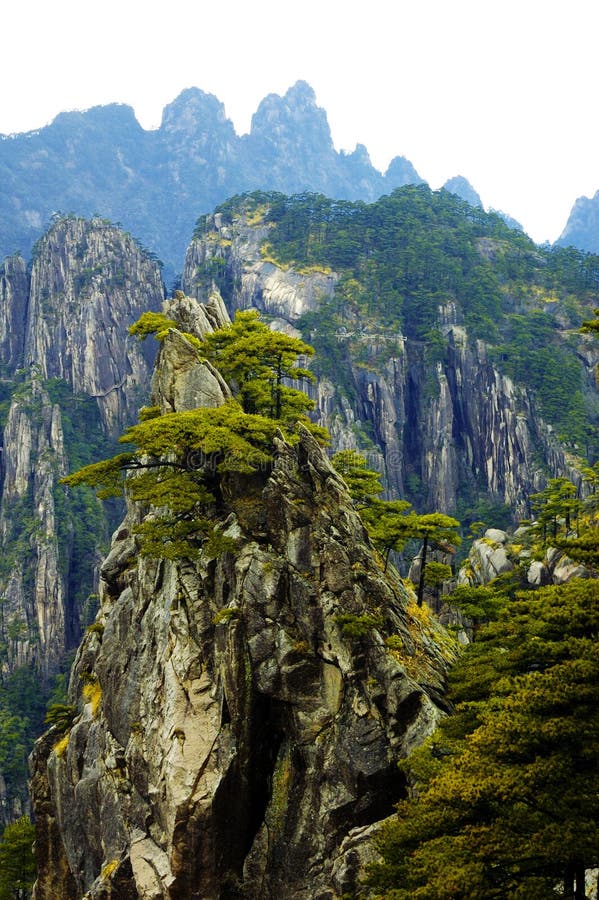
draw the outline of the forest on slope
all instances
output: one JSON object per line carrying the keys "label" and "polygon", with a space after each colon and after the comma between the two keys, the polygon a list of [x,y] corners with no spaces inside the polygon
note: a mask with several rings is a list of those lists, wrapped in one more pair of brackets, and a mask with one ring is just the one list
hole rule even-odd
{"label": "forest on slope", "polygon": [[[429,373],[448,356],[447,325],[463,326],[472,339],[484,342],[487,358],[505,375],[532,392],[539,413],[574,454],[594,462],[598,450],[592,425],[599,412],[598,397],[594,377],[595,350],[578,330],[599,300],[599,257],[571,248],[539,247],[521,232],[508,228],[499,215],[483,212],[444,190],[433,192],[423,185],[403,187],[371,204],[331,200],[321,195],[307,194],[290,197],[260,193],[235,198],[218,207],[216,212],[232,223],[242,215],[267,231],[261,249],[262,259],[301,273],[328,272],[336,277],[334,293],[294,322],[316,349],[315,371],[332,379],[351,401],[356,389],[351,376],[352,366],[380,373],[391,358],[400,356],[404,340],[420,347]],[[237,272],[223,245],[196,270],[195,288],[215,281],[228,302],[235,302]],[[200,218],[195,235],[218,243],[210,217]]]}

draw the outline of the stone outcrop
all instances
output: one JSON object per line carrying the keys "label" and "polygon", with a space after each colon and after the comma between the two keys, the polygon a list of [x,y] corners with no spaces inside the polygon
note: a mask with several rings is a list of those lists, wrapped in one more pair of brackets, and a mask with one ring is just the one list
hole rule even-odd
{"label": "stone outcrop", "polygon": [[[458,320],[456,308],[449,306],[439,311],[446,348],[443,362],[429,362],[423,344],[402,335],[365,333],[359,338],[367,348],[391,342],[394,346],[375,367],[366,367],[347,356],[345,369],[336,384],[325,378],[309,391],[316,403],[318,420],[330,430],[334,449],[357,448],[366,453],[370,465],[381,471],[390,496],[408,496],[419,508],[456,511],[458,497],[480,494],[512,508],[515,518],[530,516],[527,496],[543,488],[548,472],[556,476],[573,474],[567,455],[551,429],[540,417],[534,397],[501,372],[489,358],[485,342],[472,339]],[[280,268],[264,258],[259,249],[268,236],[268,224],[250,222],[241,214],[232,219],[220,214],[208,217],[189,247],[183,274],[184,291],[203,300],[213,285],[206,272],[217,271],[229,310],[253,307],[294,327],[300,317],[333,296],[338,276],[333,272],[298,272]],[[597,358],[585,362],[590,374]],[[340,333],[335,338],[342,344],[348,336]]]}
{"label": "stone outcrop", "polygon": [[[35,898],[233,898],[309,900],[340,898],[355,887],[357,860],[366,857],[371,826],[389,814],[406,788],[396,762],[433,730],[443,707],[443,673],[453,651],[445,633],[419,612],[399,577],[381,569],[344,484],[313,437],[305,430],[294,447],[277,438],[272,469],[252,476],[224,475],[216,518],[225,536],[235,542],[235,551],[190,562],[140,558],[133,528],[143,512],[132,504],[102,567],[99,616],[78,650],[69,690],[78,714],[65,738],[53,729],[39,741],[34,754],[32,790],[38,831],[35,848],[40,868]],[[169,369],[169,403],[186,403],[189,383],[200,383],[197,356],[183,351],[186,335],[173,330],[162,344],[156,370]],[[165,407],[161,379],[156,378],[152,404]],[[181,297],[167,308],[170,316],[191,308]],[[208,319],[216,317],[217,299],[204,311]],[[176,367],[166,361],[175,353]]]}
{"label": "stone outcrop", "polygon": [[5,372],[11,373],[23,364],[23,355],[28,297],[28,282],[25,259],[20,256],[14,256],[6,259],[0,271],[0,360]]}
{"label": "stone outcrop", "polygon": [[550,546],[546,548],[541,559],[533,559],[531,551],[534,541],[534,530],[529,526],[520,526],[512,535],[500,529],[487,529],[483,537],[474,541],[467,558],[460,568],[457,577],[457,583],[475,586],[487,584],[499,576],[512,572],[520,572],[527,584],[533,587],[539,587],[550,584],[562,584],[574,578],[584,578],[593,577],[592,573],[587,567],[572,560],[561,550]]}
{"label": "stone outcrop", "polygon": [[96,219],[91,221],[69,217],[57,222],[40,243],[32,267],[24,347],[24,366],[36,365],[44,378],[60,378],[67,382],[74,391],[96,399],[106,435],[115,436],[135,418],[141,399],[147,390],[152,358],[136,338],[128,338],[127,329],[146,309],[160,309],[164,292],[158,268],[130,237],[105,221]]}

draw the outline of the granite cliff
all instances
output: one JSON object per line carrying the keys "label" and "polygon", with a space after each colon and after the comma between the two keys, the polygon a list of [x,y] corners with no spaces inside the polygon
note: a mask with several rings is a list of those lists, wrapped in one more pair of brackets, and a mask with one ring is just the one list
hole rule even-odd
{"label": "granite cliff", "polygon": [[[460,498],[491,497],[496,504],[509,506],[514,517],[530,515],[527,497],[542,487],[548,473],[559,475],[572,472],[571,460],[550,426],[543,421],[534,394],[501,371],[491,356],[487,342],[472,337],[455,302],[449,302],[437,308],[438,332],[444,348],[440,358],[432,358],[425,341],[408,337],[399,330],[392,334],[381,319],[379,331],[372,323],[360,337],[343,326],[332,339],[339,349],[337,375],[321,378],[313,391],[319,421],[329,429],[335,449],[359,448],[382,473],[390,495],[414,498],[420,507],[456,511]],[[263,249],[272,225],[234,209],[232,213],[217,213],[204,219],[189,247],[183,273],[185,292],[202,299],[217,279],[229,310],[255,307],[274,320],[275,328],[300,328],[306,316],[334,298],[341,273],[316,266],[309,268],[277,265]],[[590,382],[597,359],[596,350],[589,346],[584,361]],[[381,352],[382,362],[364,364],[363,355]],[[342,350],[351,336],[354,341],[354,355]],[[308,331],[304,335],[309,341],[315,336]]]}
{"label": "granite cliff", "polygon": [[[373,824],[388,815],[406,787],[396,761],[430,733],[443,709],[444,671],[453,653],[451,640],[418,606],[398,576],[381,569],[345,486],[316,440],[305,429],[294,446],[277,437],[271,467],[251,476],[221,475],[217,514],[219,526],[237,548],[214,557],[205,552],[195,561],[157,560],[141,556],[133,527],[149,512],[131,503],[100,571],[100,612],[78,650],[69,690],[75,718],[63,728],[54,727],[38,742],[33,759],[32,793],[37,823],[36,854],[40,870],[34,898],[257,898],[337,899],[353,889]],[[161,344],[150,402],[165,411],[181,411],[201,397],[213,407],[226,399],[227,389],[214,371],[199,359],[189,336],[223,322],[226,312],[217,295],[203,307],[183,296],[167,302],[164,312],[178,323]]]}
{"label": "granite cliff", "polygon": [[134,416],[149,382],[152,359],[136,340],[127,339],[127,327],[147,308],[160,306],[164,294],[158,268],[132,239],[102,220],[59,219],[37,246],[29,273],[22,257],[7,258],[2,270],[0,320],[0,366],[5,414],[3,427],[0,490],[1,593],[5,600],[0,632],[3,671],[7,673],[22,665],[34,665],[45,677],[58,669],[66,650],[79,640],[83,601],[94,589],[95,546],[101,545],[107,531],[103,513],[93,501],[86,506],[58,485],[58,479],[95,449],[108,445]]}

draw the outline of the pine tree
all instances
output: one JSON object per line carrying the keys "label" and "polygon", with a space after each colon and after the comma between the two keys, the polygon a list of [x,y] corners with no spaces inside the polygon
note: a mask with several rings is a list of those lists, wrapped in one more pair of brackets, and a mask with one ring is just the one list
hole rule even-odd
{"label": "pine tree", "polygon": [[0,900],[23,900],[30,896],[30,891],[35,879],[36,871],[35,862],[32,848],[35,836],[35,828],[26,815],[5,828],[0,841]]}
{"label": "pine tree", "polygon": [[520,595],[466,652],[452,674],[450,696],[457,705],[455,715],[448,717],[431,740],[404,765],[417,780],[417,792],[398,806],[398,816],[383,827],[378,843],[384,861],[371,869],[370,879],[379,896],[399,900],[518,898],[584,898],[584,871],[599,864],[599,663],[595,640],[599,623],[599,581],[575,580]]}
{"label": "pine tree", "polygon": [[[119,440],[131,448],[111,458],[86,466],[62,480],[72,488],[83,484],[93,486],[101,498],[121,495],[125,491],[131,499],[144,505],[152,514],[136,527],[142,554],[167,558],[196,557],[202,549],[211,556],[233,549],[233,541],[218,528],[216,512],[228,477],[268,473],[272,463],[271,453],[275,436],[280,431],[289,442],[297,441],[296,427],[299,422],[324,443],[328,436],[325,430],[313,424],[305,413],[312,407],[309,398],[301,391],[283,384],[284,379],[308,377],[309,373],[295,365],[300,354],[310,354],[311,348],[302,342],[270,330],[255,313],[240,313],[233,324],[210,334],[204,342],[192,340],[200,358],[208,357],[235,386],[238,397],[216,408],[201,408],[161,415],[158,409],[142,410],[138,424],[130,426]],[[129,331],[143,338],[152,333],[161,341],[175,323],[162,314],[145,313]]]}

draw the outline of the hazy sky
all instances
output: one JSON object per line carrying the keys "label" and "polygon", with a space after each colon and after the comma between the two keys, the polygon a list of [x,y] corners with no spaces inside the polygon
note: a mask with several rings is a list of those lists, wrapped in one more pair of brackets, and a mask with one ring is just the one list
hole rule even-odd
{"label": "hazy sky", "polygon": [[336,149],[353,150],[357,142],[365,145],[375,166],[384,171],[393,156],[405,155],[434,189],[455,174],[466,176],[487,206],[503,210],[519,220],[535,241],[556,240],[577,197],[599,191],[599,118],[597,114],[599,5],[596,0],[500,0],[342,0],[200,2],[196,0],[171,0],[161,5],[147,0],[17,0],[2,10],[0,133],[32,130],[50,122],[61,111],[118,101],[132,105],[143,128],[158,127],[163,107],[187,87],[195,86],[218,97],[239,134],[247,132],[258,103],[269,93],[283,94],[300,78],[310,83],[327,115]]}

